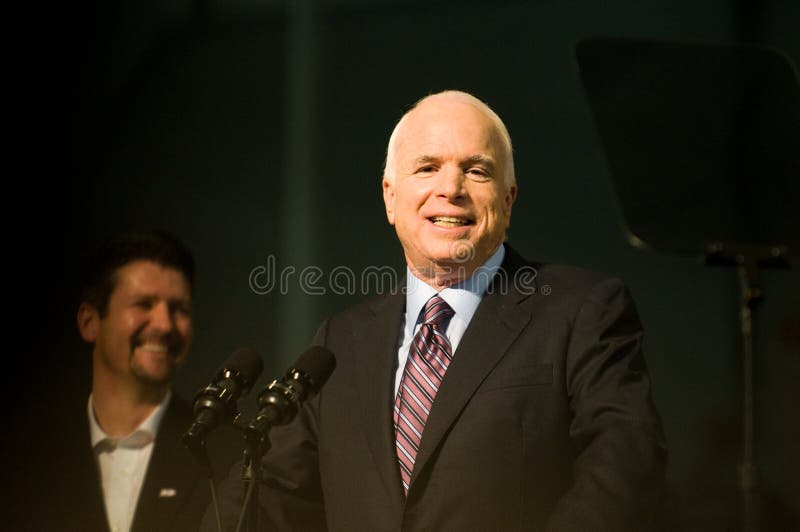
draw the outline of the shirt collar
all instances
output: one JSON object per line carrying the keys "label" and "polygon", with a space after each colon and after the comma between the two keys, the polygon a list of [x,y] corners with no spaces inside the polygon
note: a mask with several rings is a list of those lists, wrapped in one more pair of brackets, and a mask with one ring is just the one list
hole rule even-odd
{"label": "shirt collar", "polygon": [[420,313],[426,302],[434,295],[438,293],[441,298],[445,300],[459,318],[469,323],[494,276],[499,269],[505,256],[505,247],[501,244],[495,253],[466,280],[438,292],[432,287],[413,274],[411,269],[407,267],[406,320],[406,328],[407,332],[413,333]]}
{"label": "shirt collar", "polygon": [[97,449],[100,444],[109,448],[124,447],[140,448],[155,440],[157,433],[162,419],[171,398],[171,390],[168,390],[163,400],[149,416],[130,434],[124,437],[112,438],[106,434],[97,421],[92,404],[92,394],[88,397],[87,413],[90,427],[90,439],[92,448]]}

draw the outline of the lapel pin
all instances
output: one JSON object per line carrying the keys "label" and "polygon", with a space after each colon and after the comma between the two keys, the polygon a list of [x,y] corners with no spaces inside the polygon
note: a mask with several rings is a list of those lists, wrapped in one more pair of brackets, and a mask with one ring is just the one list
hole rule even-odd
{"label": "lapel pin", "polygon": [[177,495],[177,491],[173,488],[161,488],[159,494],[159,498],[171,498],[176,496]]}

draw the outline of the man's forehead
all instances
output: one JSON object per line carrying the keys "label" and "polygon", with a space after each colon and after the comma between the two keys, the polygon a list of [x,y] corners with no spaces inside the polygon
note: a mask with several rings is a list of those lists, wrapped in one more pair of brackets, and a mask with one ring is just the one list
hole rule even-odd
{"label": "man's forehead", "polygon": [[463,123],[471,122],[487,129],[494,129],[494,123],[486,112],[472,103],[453,98],[447,98],[443,97],[426,100],[410,111],[406,117],[407,124],[413,127],[420,127],[451,123],[455,121]]}
{"label": "man's forehead", "polygon": [[439,104],[423,102],[423,106],[411,111],[402,125],[397,141],[397,147],[405,156],[418,157],[429,155],[425,150],[436,150],[456,140],[461,141],[469,140],[472,146],[486,152],[493,152],[501,147],[500,137],[492,120],[476,107],[462,102],[450,102]]}
{"label": "man's forehead", "polygon": [[149,259],[134,260],[116,269],[113,278],[115,292],[121,289],[129,292],[140,291],[150,291],[159,290],[177,294],[186,297],[190,297],[190,288],[188,280],[182,271],[171,266],[165,266]]}

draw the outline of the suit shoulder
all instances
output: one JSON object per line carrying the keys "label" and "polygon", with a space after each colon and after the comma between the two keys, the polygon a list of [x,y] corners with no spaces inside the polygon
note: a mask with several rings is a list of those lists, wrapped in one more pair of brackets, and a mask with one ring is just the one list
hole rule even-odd
{"label": "suit shoulder", "polygon": [[405,296],[401,289],[395,292],[373,296],[332,315],[323,321],[314,337],[313,344],[326,346],[331,340],[344,338],[360,328],[366,323],[371,322],[376,316],[380,317],[380,322],[399,320],[405,304]]}
{"label": "suit shoulder", "polygon": [[569,303],[580,306],[587,301],[593,300],[606,303],[619,297],[625,300],[632,300],[628,289],[620,278],[577,266],[554,263],[532,262],[527,262],[515,271],[516,276],[527,268],[528,284],[535,287],[534,291],[542,295],[557,295],[561,303]]}
{"label": "suit shoulder", "polygon": [[375,295],[367,298],[330,316],[326,321],[331,325],[348,324],[361,321],[366,317],[376,314],[380,314],[395,307],[399,304],[402,306],[405,301],[404,294],[399,291],[395,293]]}
{"label": "suit shoulder", "polygon": [[173,393],[167,411],[178,417],[190,417],[192,414],[192,407],[188,401],[181,396]]}
{"label": "suit shoulder", "polygon": [[545,297],[538,298],[539,302],[547,300],[546,306],[552,310],[558,308],[577,319],[580,312],[602,315],[618,314],[626,317],[627,322],[641,327],[636,304],[632,295],[621,279],[579,267],[557,264],[542,264],[537,271],[536,283],[538,293]]}
{"label": "suit shoulder", "polygon": [[192,407],[186,400],[179,396],[173,391],[160,425],[162,427],[168,427],[172,428],[179,427],[187,428],[193,417],[193,411]]}
{"label": "suit shoulder", "polygon": [[551,263],[539,263],[536,265],[538,281],[555,283],[565,288],[576,291],[584,291],[588,290],[600,283],[611,282],[622,284],[620,279],[598,272],[580,267],[570,265]]}
{"label": "suit shoulder", "polygon": [[553,290],[558,289],[562,295],[573,294],[578,297],[584,296],[595,288],[604,286],[624,288],[624,283],[618,278],[577,266],[528,260],[524,258],[507,244],[507,255],[503,267],[513,276],[535,280],[535,285],[539,287],[546,285]]}

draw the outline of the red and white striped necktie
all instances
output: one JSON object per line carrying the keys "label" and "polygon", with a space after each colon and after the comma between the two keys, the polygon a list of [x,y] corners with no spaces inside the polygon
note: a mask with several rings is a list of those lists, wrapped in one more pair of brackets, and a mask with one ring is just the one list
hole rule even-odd
{"label": "red and white striped necktie", "polygon": [[453,310],[439,295],[433,295],[422,308],[423,322],[413,339],[396,398],[394,409],[394,418],[396,449],[404,492],[407,494],[412,473],[427,418],[452,356],[451,344],[444,331],[443,324],[455,314]]}

